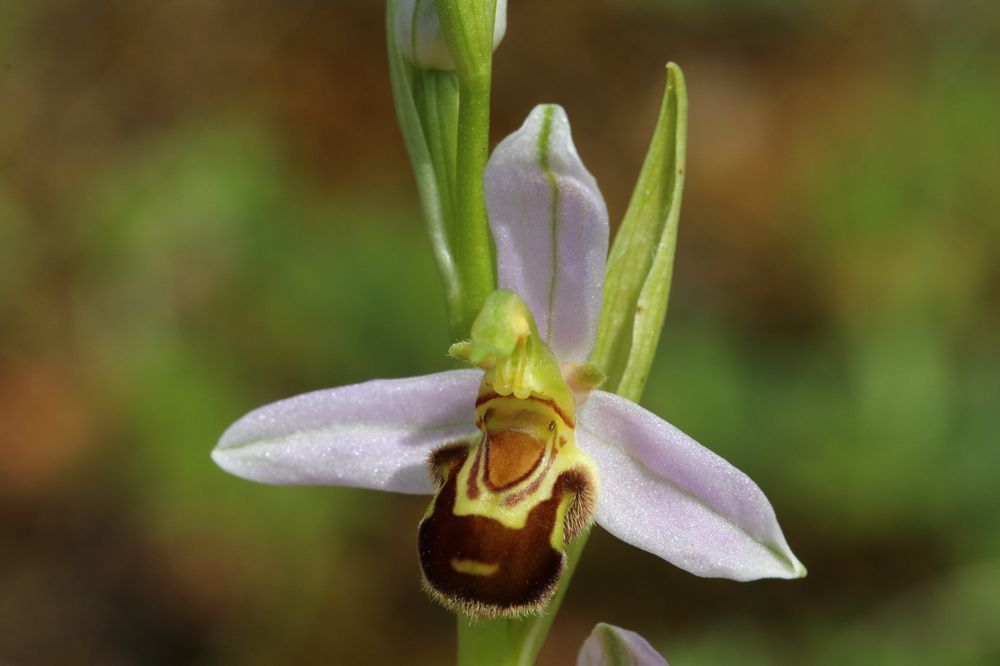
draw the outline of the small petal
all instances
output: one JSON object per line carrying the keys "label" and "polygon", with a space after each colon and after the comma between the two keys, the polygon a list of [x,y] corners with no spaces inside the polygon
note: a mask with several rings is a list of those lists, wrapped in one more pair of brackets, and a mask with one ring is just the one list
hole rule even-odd
{"label": "small petal", "polygon": [[601,487],[596,516],[600,525],[622,540],[657,555],[696,575],[745,581],[761,578],[797,578],[805,575],[805,569],[788,548],[770,503],[756,484],[742,472],[671,425],[631,401],[603,391],[594,391],[580,413],[577,433],[579,445],[595,459],[601,474]]}
{"label": "small petal", "polygon": [[604,623],[599,623],[595,627],[590,636],[585,640],[578,655],[577,666],[668,666],[667,661],[641,636],[637,633]]}
{"label": "small petal", "polygon": [[340,485],[409,493],[431,494],[434,490],[427,467],[432,450],[443,444],[460,440],[475,434],[475,400],[482,372],[474,368],[396,380],[379,380],[303,394],[262,407],[242,417],[227,429],[211,456],[227,472],[254,481],[275,484],[302,485]]}
{"label": "small petal", "polygon": [[522,127],[497,145],[484,173],[485,194],[490,224],[496,246],[498,287],[514,290],[532,309],[540,334],[561,361],[584,361],[592,349],[602,302],[602,288],[608,245],[608,212],[596,182],[583,165],[575,149],[565,111],[557,105],[537,105]]}

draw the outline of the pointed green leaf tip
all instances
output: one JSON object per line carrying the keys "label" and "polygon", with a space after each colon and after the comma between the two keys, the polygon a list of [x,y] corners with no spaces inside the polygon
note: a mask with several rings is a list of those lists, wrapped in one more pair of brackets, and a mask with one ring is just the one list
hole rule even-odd
{"label": "pointed green leaf tip", "polygon": [[609,374],[605,389],[636,401],[643,390],[658,342],[668,303],[684,179],[687,119],[687,98],[683,74],[676,64],[670,62],[667,66],[667,84],[655,130],[626,214],[610,251],[606,276],[603,308],[592,360]]}
{"label": "pointed green leaf tip", "polygon": [[534,320],[529,309],[515,292],[508,290],[497,290],[490,295],[472,326],[471,340],[454,344],[449,351],[451,356],[482,368],[486,371],[484,382],[500,395],[512,395],[521,399],[534,395],[555,399],[561,408],[573,413],[573,396],[563,376],[557,359],[540,337]]}

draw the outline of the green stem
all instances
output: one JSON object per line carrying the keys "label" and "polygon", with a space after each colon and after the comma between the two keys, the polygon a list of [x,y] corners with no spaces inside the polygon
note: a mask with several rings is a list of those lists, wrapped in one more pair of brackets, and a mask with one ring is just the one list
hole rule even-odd
{"label": "green stem", "polygon": [[489,153],[489,128],[491,76],[488,66],[474,76],[459,78],[459,100],[456,163],[456,186],[458,223],[454,239],[454,257],[461,287],[459,322],[462,337],[468,336],[471,325],[489,294],[495,289],[492,239],[489,231],[484,197],[482,177]]}
{"label": "green stem", "polygon": [[579,536],[566,547],[567,560],[566,569],[560,581],[555,594],[543,613],[524,621],[520,635],[521,639],[517,648],[518,666],[531,666],[534,662],[546,639],[562,603],[589,536],[588,532]]}
{"label": "green stem", "polygon": [[516,666],[515,651],[511,649],[511,622],[506,620],[494,620],[478,621],[458,613],[457,620],[458,654],[457,661],[458,666]]}
{"label": "green stem", "polygon": [[535,662],[558,612],[589,536],[585,532],[566,547],[567,565],[553,598],[541,614],[519,619],[474,620],[463,614],[457,616],[458,644],[458,666],[531,666]]}

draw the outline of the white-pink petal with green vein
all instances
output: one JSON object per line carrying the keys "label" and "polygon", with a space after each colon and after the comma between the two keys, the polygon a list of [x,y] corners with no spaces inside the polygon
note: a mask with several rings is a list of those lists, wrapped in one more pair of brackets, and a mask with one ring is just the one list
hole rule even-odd
{"label": "white-pink petal with green vein", "polygon": [[668,662],[638,633],[620,628],[609,624],[599,623],[582,645],[577,661],[577,666],[668,666]]}
{"label": "white-pink petal with green vein", "polygon": [[264,483],[288,485],[334,485],[369,488],[396,492],[427,494],[434,492],[427,467],[431,451],[445,443],[466,439],[477,431],[474,422],[475,399],[483,372],[475,368],[402,379],[373,381],[303,394],[258,408],[236,421],[225,431],[211,457],[223,470],[240,477]]}
{"label": "white-pink petal with green vein", "polygon": [[568,120],[562,107],[555,105],[536,105],[522,127],[502,141],[493,152],[484,173],[484,188],[490,225],[496,247],[498,287],[513,290],[525,301],[535,318],[540,335],[562,361],[583,361],[592,352],[603,298],[602,290],[608,247],[608,213],[597,183],[581,162],[573,143]]}
{"label": "white-pink petal with green vein", "polygon": [[622,540],[654,554],[696,575],[745,581],[762,578],[797,578],[805,575],[805,569],[789,549],[770,503],[760,489],[748,476],[664,420],[625,398],[601,391],[594,391],[578,417],[577,442],[596,462],[601,474],[601,489],[595,519],[604,528]]}

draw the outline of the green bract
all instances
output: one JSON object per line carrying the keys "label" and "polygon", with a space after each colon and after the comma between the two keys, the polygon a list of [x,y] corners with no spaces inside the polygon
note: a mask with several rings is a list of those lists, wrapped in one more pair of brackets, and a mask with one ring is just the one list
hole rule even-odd
{"label": "green bract", "polygon": [[592,359],[609,375],[606,389],[634,400],[639,398],[648,376],[660,335],[668,303],[684,179],[687,118],[687,98],[683,74],[676,64],[669,62],[667,83],[655,131],[628,208],[610,251],[604,290],[604,304]]}
{"label": "green bract", "polygon": [[456,224],[455,199],[455,146],[457,134],[458,84],[456,75],[452,72],[417,69],[403,55],[394,37],[397,20],[397,0],[387,0],[388,59],[396,113],[416,182],[420,206],[439,273],[444,284],[447,310],[452,331],[460,326],[457,317],[461,309],[461,289],[451,241]]}
{"label": "green bract", "polygon": [[[488,156],[491,71],[494,36],[502,36],[506,3],[493,0],[440,0],[434,3],[434,41],[442,36],[455,67],[453,72],[413,65],[413,26],[421,24],[416,14],[428,15],[429,5],[408,0],[387,0],[387,26],[390,72],[397,115],[417,183],[422,208],[438,268],[445,284],[449,325],[453,339],[467,338],[472,322],[495,285],[493,257],[483,197],[482,173]],[[411,43],[398,36],[400,25],[410,25]],[[408,48],[411,52],[410,60],[404,55]],[[439,43],[433,51],[441,52]]]}

